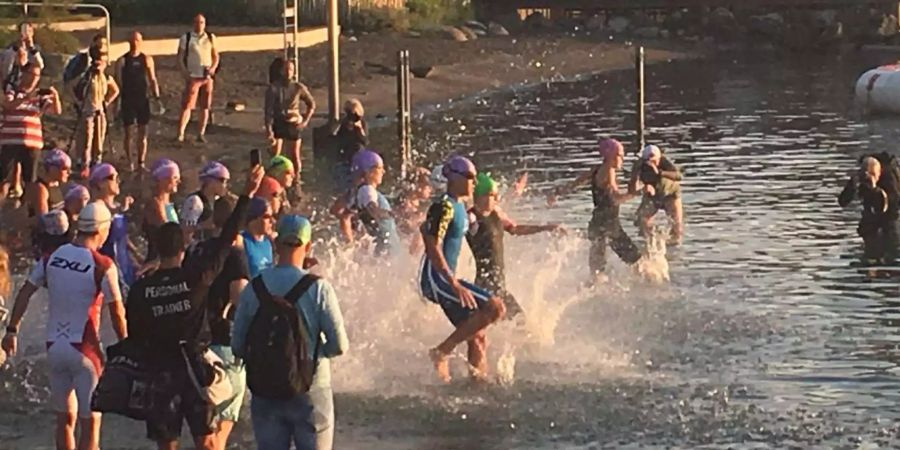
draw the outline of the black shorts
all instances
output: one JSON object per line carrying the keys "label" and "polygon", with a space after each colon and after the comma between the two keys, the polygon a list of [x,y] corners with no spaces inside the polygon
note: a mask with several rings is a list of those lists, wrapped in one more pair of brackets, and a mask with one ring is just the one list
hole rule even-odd
{"label": "black shorts", "polygon": [[209,435],[215,431],[215,407],[204,400],[190,380],[186,372],[177,373],[167,372],[159,374],[162,381],[158,386],[160,391],[153,403],[159,407],[146,421],[147,437],[155,441],[171,441],[179,439],[183,424],[186,420],[192,436],[197,437]]}
{"label": "black shorts", "polygon": [[22,145],[5,145],[0,148],[0,180],[5,179],[10,173],[14,165],[17,163],[21,166],[21,172],[22,182],[27,183],[35,182],[37,175],[37,158],[40,151],[36,149],[30,149]]}
{"label": "black shorts", "polygon": [[150,108],[150,104],[148,99],[129,100],[127,101],[123,99],[121,105],[120,115],[124,126],[130,126],[135,124],[142,125],[146,125],[149,123],[151,115]]}
{"label": "black shorts", "polygon": [[295,141],[300,140],[300,128],[296,124],[292,124],[285,121],[275,120],[273,123],[273,132],[275,139],[279,139]]}

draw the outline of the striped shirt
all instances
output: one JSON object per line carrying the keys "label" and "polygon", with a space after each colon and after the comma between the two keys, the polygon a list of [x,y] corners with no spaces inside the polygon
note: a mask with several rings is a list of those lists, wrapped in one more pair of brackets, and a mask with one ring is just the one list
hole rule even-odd
{"label": "striped shirt", "polygon": [[[0,123],[0,145],[17,145],[36,150],[40,150],[43,146],[41,115],[51,102],[45,97],[36,97],[27,99],[16,108],[4,111],[2,115],[2,123]],[[7,103],[28,94],[7,92],[6,97]]]}

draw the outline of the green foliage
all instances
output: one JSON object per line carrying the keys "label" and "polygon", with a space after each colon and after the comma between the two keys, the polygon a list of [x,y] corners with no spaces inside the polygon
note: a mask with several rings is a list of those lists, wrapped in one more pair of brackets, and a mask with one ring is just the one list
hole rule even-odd
{"label": "green foliage", "polygon": [[368,8],[356,11],[351,14],[349,28],[355,31],[370,32],[377,32],[387,30],[392,30],[400,32],[404,32],[408,30],[410,26],[409,15],[405,10],[392,8]]}
{"label": "green foliage", "polygon": [[[68,54],[73,53],[79,50],[81,46],[78,40],[72,33],[52,30],[45,27],[38,26],[35,32],[35,41],[41,48],[44,53],[57,53]],[[4,46],[17,40],[18,38],[18,31],[13,29],[4,29],[0,31],[0,46]]]}
{"label": "green foliage", "polygon": [[474,18],[474,13],[470,2],[466,0],[407,0],[406,7],[410,15],[410,22],[414,28],[425,28],[440,25],[452,25]]}
{"label": "green foliage", "polygon": [[109,9],[114,22],[118,24],[153,24],[190,23],[197,13],[204,13],[211,27],[227,25],[272,25],[280,22],[282,0],[261,1],[257,0],[98,0]]}

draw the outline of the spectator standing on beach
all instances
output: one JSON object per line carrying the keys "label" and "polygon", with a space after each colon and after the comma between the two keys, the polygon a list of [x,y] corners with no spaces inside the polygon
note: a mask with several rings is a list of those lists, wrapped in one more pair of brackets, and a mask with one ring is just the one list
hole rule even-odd
{"label": "spectator standing on beach", "polygon": [[[307,87],[303,84],[293,80],[295,70],[294,61],[285,61],[283,64],[284,76],[270,84],[265,96],[265,127],[268,139],[272,144],[273,155],[280,155],[285,150],[296,171],[294,184],[296,192],[300,190],[301,153],[301,141],[300,134],[308,125],[315,111],[316,104]],[[301,111],[301,102],[305,107],[305,111]],[[288,149],[283,149],[286,143]]]}
{"label": "spectator standing on beach", "polygon": [[357,99],[350,99],[344,105],[344,115],[334,133],[338,147],[337,161],[335,167],[335,180],[338,184],[338,189],[342,192],[351,187],[352,177],[351,173],[352,157],[360,150],[368,146],[368,128],[364,118],[365,111],[361,102]]}
{"label": "spectator standing on beach", "polygon": [[[27,64],[32,64],[42,71],[44,67],[44,63],[40,48],[34,41],[34,26],[29,22],[24,22],[18,25],[19,36],[16,41],[7,46],[0,55],[0,80],[4,80],[4,84],[10,84],[15,86],[21,73],[20,69]],[[24,62],[20,62],[18,56],[20,49],[25,53],[26,57]]]}
{"label": "spectator standing on beach", "polygon": [[220,61],[219,54],[215,46],[215,35],[206,32],[206,19],[202,14],[198,14],[193,20],[193,30],[185,34],[179,41],[177,59],[179,66],[186,83],[183,98],[177,141],[183,142],[186,129],[191,117],[192,110],[199,106],[200,110],[197,142],[206,143],[205,133],[208,123],[214,85],[214,80]]}
{"label": "spectator standing on beach", "polygon": [[143,39],[141,33],[134,31],[129,40],[130,51],[118,59],[115,73],[121,89],[120,114],[123,123],[124,137],[123,147],[129,166],[129,171],[133,170],[135,166],[132,156],[131,147],[134,141],[135,147],[137,169],[144,170],[148,145],[147,136],[147,126],[151,117],[149,94],[152,92],[153,97],[158,100],[160,96],[160,90],[156,75],[154,59],[141,51]]}
{"label": "spectator standing on beach", "polygon": [[38,155],[43,146],[43,128],[41,118],[45,113],[62,114],[62,104],[58,93],[55,88],[37,89],[40,79],[40,72],[37,66],[28,65],[16,88],[5,92],[2,101],[2,120],[0,120],[0,176],[5,177],[5,183],[10,183],[10,197],[20,198],[24,192],[24,183],[32,183],[36,180]]}
{"label": "spectator standing on beach", "polygon": [[108,66],[108,54],[104,37],[92,56],[89,69],[82,75],[74,86],[74,93],[78,106],[79,117],[77,122],[76,145],[80,168],[80,174],[82,178],[87,178],[91,166],[102,162],[104,147],[108,124],[107,120],[106,109],[119,95],[119,87],[114,78],[105,74]]}
{"label": "spectator standing on beach", "polygon": [[[247,365],[248,384],[253,394],[251,398],[251,418],[258,448],[269,450],[289,450],[292,441],[297,449],[331,450],[333,444],[334,426],[334,409],[330,378],[330,359],[345,353],[349,345],[338,300],[333,288],[329,282],[309,274],[303,267],[311,246],[312,226],[306,218],[296,215],[286,215],[278,221],[276,244],[279,264],[265,270],[241,293],[232,330],[232,348],[236,356],[244,359]],[[260,347],[259,338],[264,336],[255,317],[268,312],[275,299],[292,304],[290,315],[296,313],[298,321],[289,333],[308,358],[297,358],[285,371],[295,370],[302,383],[275,395],[271,390],[270,367],[261,367],[266,351]],[[298,378],[279,372],[294,382]]]}

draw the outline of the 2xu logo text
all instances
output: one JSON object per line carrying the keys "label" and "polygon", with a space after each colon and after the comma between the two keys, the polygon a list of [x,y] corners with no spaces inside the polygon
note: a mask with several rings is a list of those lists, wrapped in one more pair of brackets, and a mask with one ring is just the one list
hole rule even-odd
{"label": "2xu logo text", "polygon": [[57,257],[53,257],[49,265],[52,267],[75,271],[81,273],[85,273],[90,270],[92,266],[89,264],[82,266],[81,262],[75,261],[69,261],[64,258],[56,256]]}

